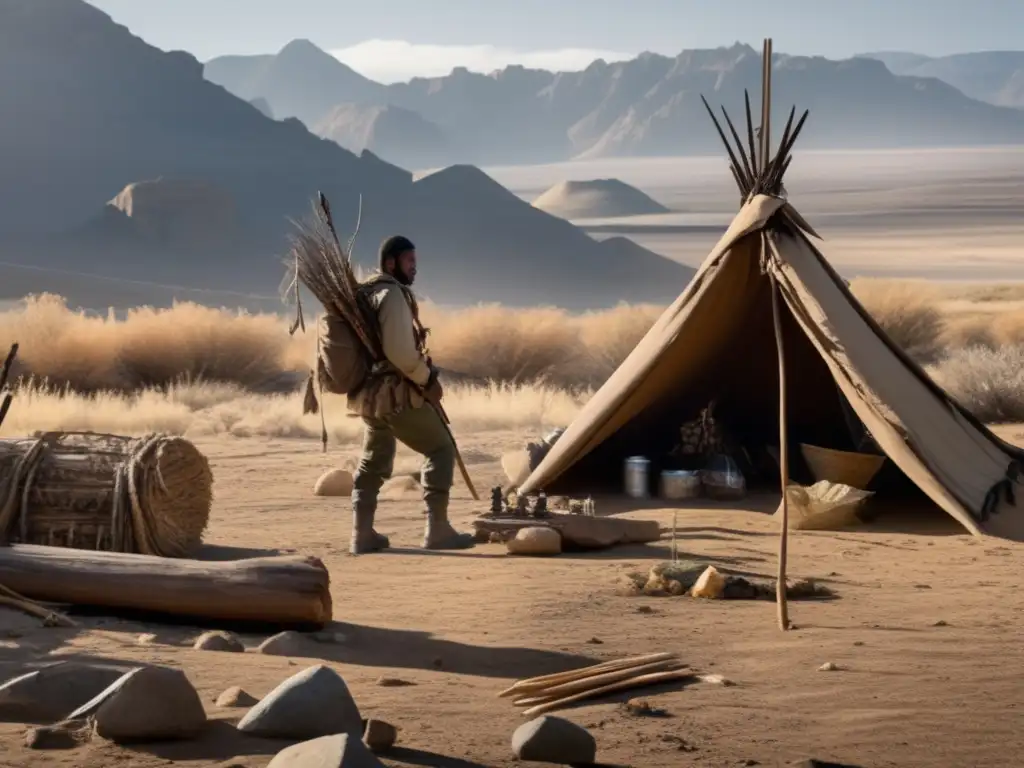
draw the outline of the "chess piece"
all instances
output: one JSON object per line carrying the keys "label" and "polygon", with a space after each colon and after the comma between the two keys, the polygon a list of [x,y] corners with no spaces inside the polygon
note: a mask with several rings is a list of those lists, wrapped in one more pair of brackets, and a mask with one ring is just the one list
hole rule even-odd
{"label": "chess piece", "polygon": [[515,514],[522,517],[527,516],[527,498],[523,495],[517,495],[516,501]]}
{"label": "chess piece", "polygon": [[548,516],[547,498],[544,491],[540,491],[533,509],[533,516],[539,518]]}
{"label": "chess piece", "polygon": [[503,505],[503,496],[501,486],[496,486],[492,488],[490,510],[491,514],[495,516],[501,516]]}

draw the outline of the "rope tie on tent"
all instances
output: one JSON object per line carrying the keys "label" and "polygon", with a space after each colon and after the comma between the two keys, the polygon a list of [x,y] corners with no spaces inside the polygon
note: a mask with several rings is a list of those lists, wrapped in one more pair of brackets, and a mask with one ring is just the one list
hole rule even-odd
{"label": "rope tie on tent", "polygon": [[1015,505],[1015,497],[1014,484],[1018,482],[1021,472],[1021,467],[1018,461],[1014,460],[1008,464],[1004,478],[994,484],[986,494],[980,513],[978,517],[981,523],[987,522],[993,514],[999,514],[998,506],[1003,499],[1010,505]]}

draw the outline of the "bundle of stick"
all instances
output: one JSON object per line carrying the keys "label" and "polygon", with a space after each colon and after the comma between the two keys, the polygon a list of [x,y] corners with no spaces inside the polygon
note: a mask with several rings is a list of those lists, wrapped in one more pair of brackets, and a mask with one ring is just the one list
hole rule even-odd
{"label": "bundle of stick", "polygon": [[623,690],[693,677],[694,673],[679,660],[677,654],[664,652],[607,662],[571,671],[521,680],[509,688],[499,693],[499,697],[512,698],[514,705],[527,708],[522,715],[532,717],[584,700]]}

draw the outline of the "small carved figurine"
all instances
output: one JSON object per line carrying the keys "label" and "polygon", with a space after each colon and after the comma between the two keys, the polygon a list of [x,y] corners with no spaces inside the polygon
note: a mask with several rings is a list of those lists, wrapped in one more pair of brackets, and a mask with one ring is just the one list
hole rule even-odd
{"label": "small carved figurine", "polygon": [[491,514],[495,516],[499,516],[502,514],[503,504],[503,496],[502,489],[499,485],[492,488],[490,510]]}
{"label": "small carved figurine", "polygon": [[544,491],[540,491],[533,509],[533,516],[539,518],[548,516],[547,498]]}

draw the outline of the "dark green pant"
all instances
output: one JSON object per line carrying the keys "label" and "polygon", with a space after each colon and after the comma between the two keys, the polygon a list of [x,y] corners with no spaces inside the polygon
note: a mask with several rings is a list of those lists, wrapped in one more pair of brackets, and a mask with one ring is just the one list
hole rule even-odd
{"label": "dark green pant", "polygon": [[454,473],[455,449],[451,436],[435,410],[427,404],[419,408],[410,408],[384,419],[364,418],[365,427],[362,456],[354,477],[353,504],[356,514],[372,515],[375,510],[379,491],[383,483],[392,476],[396,449],[398,441],[425,457],[420,475],[426,511],[439,515],[446,515]]}

